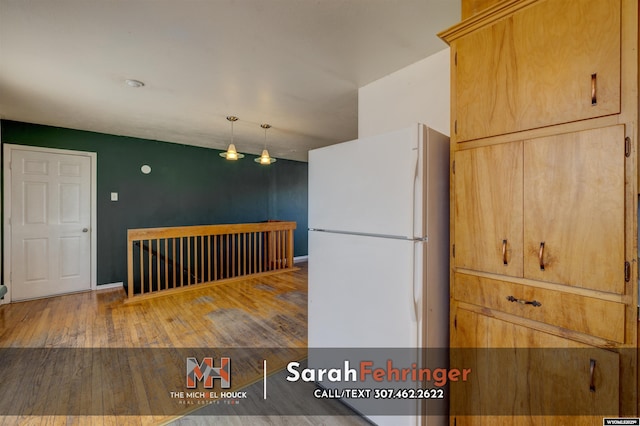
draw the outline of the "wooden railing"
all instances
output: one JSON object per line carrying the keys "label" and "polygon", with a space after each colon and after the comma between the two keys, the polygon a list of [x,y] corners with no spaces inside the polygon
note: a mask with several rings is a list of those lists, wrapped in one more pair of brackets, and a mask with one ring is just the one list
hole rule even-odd
{"label": "wooden railing", "polygon": [[192,288],[196,285],[211,284],[244,277],[282,272],[293,269],[293,233],[296,227],[296,222],[269,221],[261,223],[210,225],[160,228],[132,229],[128,231],[128,276],[127,289],[128,297],[151,296]]}

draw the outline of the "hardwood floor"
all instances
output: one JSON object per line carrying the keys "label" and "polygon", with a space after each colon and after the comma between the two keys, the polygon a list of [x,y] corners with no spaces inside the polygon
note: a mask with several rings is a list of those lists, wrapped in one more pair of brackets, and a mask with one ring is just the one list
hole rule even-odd
{"label": "hardwood floor", "polygon": [[[130,304],[122,304],[126,297],[123,289],[103,290],[68,295],[0,306],[0,347],[75,348],[140,348],[202,347],[210,342],[220,346],[269,347],[306,347],[307,297],[306,264],[301,264],[301,270],[271,276],[230,283]],[[229,323],[239,329],[229,333]]]}
{"label": "hardwood floor", "polygon": [[[188,406],[176,407],[177,401],[168,398],[169,391],[185,388],[185,356],[203,356],[195,348],[229,348],[235,367],[231,391],[244,388],[260,378],[261,371],[248,354],[245,360],[241,348],[250,348],[244,352],[261,351],[273,371],[280,369],[289,361],[306,357],[307,342],[307,263],[301,263],[298,271],[219,285],[131,304],[124,304],[124,289],[99,290],[0,306],[0,389],[4,395],[0,402],[0,412],[8,415],[0,417],[0,425],[29,424],[69,424],[142,425],[168,423],[195,409]],[[279,424],[276,417],[253,417],[249,419],[253,424]],[[328,424],[354,424],[346,417],[337,417]],[[315,424],[315,419],[309,418],[298,423]]]}

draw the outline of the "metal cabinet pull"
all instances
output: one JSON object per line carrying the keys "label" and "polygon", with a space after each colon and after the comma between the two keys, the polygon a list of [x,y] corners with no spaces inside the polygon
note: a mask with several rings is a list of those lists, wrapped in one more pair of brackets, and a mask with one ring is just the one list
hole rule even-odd
{"label": "metal cabinet pull", "polygon": [[596,105],[597,103],[597,75],[598,74],[594,73],[591,76],[591,101],[592,105]]}
{"label": "metal cabinet pull", "polygon": [[516,297],[509,295],[506,299],[511,302],[516,302],[523,305],[531,305],[535,307],[539,307],[543,305],[542,304],[536,300],[530,301],[525,300],[516,298]]}
{"label": "metal cabinet pull", "polygon": [[592,359],[590,359],[590,383],[589,388],[591,392],[595,392],[596,391],[594,378],[595,374],[596,360]]}
{"label": "metal cabinet pull", "polygon": [[545,270],[543,258],[544,258],[544,252],[545,242],[541,242],[540,245],[538,257],[539,262],[540,270]]}
{"label": "metal cabinet pull", "polygon": [[504,239],[502,242],[502,255],[503,263],[504,265],[508,265],[507,256],[507,239]]}

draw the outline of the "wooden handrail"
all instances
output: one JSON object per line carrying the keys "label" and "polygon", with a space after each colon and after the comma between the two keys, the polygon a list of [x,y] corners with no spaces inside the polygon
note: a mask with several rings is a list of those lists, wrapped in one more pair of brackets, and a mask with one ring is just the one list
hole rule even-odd
{"label": "wooden handrail", "polygon": [[260,232],[296,229],[296,222],[276,221],[269,222],[234,224],[199,225],[191,226],[150,228],[132,229],[128,230],[128,236],[129,240],[139,240],[161,238],[172,238],[207,235],[220,235],[238,233]]}
{"label": "wooden handrail", "polygon": [[293,269],[293,233],[296,228],[296,222],[269,221],[260,223],[205,225],[174,227],[135,229],[128,230],[127,242],[128,276],[127,287],[129,299],[147,297],[193,287],[194,285],[211,284],[249,276],[269,274]]}

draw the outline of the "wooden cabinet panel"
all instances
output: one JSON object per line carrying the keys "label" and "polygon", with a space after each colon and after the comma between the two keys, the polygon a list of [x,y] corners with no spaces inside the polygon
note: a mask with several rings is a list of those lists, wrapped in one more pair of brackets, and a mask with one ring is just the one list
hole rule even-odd
{"label": "wooden cabinet panel", "polygon": [[456,267],[521,277],[523,273],[522,209],[523,205],[522,180],[523,176],[522,142],[517,142],[455,152],[455,209],[454,213],[455,229],[455,255],[454,262]]}
{"label": "wooden cabinet panel", "polygon": [[453,295],[454,299],[551,325],[620,343],[625,343],[624,324],[626,306],[622,303],[609,301],[530,286],[464,274],[456,273],[454,278]]}
{"label": "wooden cabinet panel", "polygon": [[[609,127],[459,151],[455,155],[455,267],[549,282],[620,294],[624,293],[624,197],[625,179],[624,126]],[[608,261],[600,262],[604,255]]]}
{"label": "wooden cabinet panel", "polygon": [[524,142],[524,276],[532,279],[622,294],[624,290],[624,258],[625,178],[624,125],[564,134]]}
{"label": "wooden cabinet panel", "polygon": [[461,17],[463,20],[475,15],[479,13],[488,8],[497,4],[503,0],[461,0]]}
{"label": "wooden cabinet panel", "polygon": [[603,416],[616,416],[619,412],[620,357],[618,353],[593,347],[462,309],[458,309],[454,311],[456,325],[452,330],[451,366],[455,368],[471,368],[472,372],[468,382],[451,383],[452,402],[451,409],[452,421],[459,414],[482,416],[474,419],[480,423],[496,416],[514,417],[507,424],[541,424],[541,415],[554,415],[554,425],[565,415],[570,424],[577,424],[572,414],[591,416],[601,422]]}
{"label": "wooden cabinet panel", "polygon": [[488,26],[463,36],[452,43],[457,59],[452,76],[455,80],[456,94],[454,118],[458,124],[453,128],[454,137],[458,142],[618,113],[620,109],[620,70],[621,54],[620,19],[621,9],[620,0],[544,0],[522,9]]}

